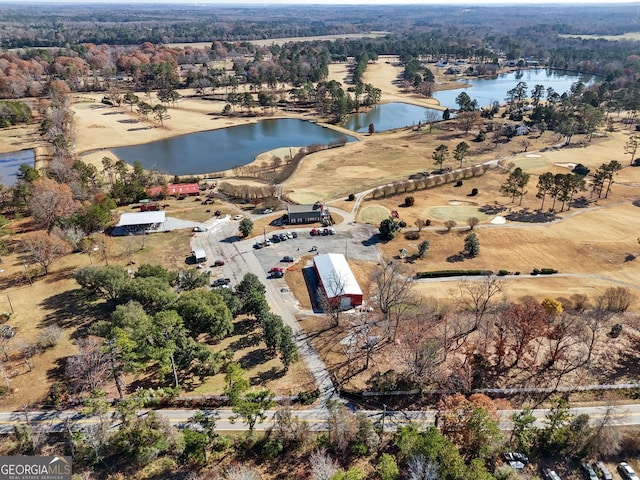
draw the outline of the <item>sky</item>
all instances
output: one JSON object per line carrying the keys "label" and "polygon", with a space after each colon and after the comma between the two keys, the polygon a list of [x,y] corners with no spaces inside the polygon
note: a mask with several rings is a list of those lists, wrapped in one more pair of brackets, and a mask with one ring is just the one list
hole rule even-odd
{"label": "sky", "polygon": [[334,4],[357,5],[399,5],[406,4],[417,5],[421,4],[426,5],[469,5],[474,6],[478,5],[523,4],[572,4],[576,5],[583,4],[599,4],[603,5],[622,4],[640,4],[640,0],[615,0],[605,3],[601,0],[185,0],[56,0],[0,0],[0,3],[27,3],[31,4],[46,3],[78,3],[82,4],[95,3],[125,3],[129,4],[154,3],[177,4],[228,5],[282,5],[288,4],[299,5],[325,5]]}

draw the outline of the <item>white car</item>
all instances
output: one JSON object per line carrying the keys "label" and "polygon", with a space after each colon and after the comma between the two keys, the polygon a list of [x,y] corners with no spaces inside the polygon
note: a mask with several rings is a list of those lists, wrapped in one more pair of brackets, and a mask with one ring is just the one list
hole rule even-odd
{"label": "white car", "polygon": [[273,213],[273,210],[268,208],[267,210],[266,208],[263,212],[264,214],[268,214]]}
{"label": "white car", "polygon": [[239,214],[238,214],[234,216],[233,219],[234,220],[239,220],[243,218],[243,215]]}

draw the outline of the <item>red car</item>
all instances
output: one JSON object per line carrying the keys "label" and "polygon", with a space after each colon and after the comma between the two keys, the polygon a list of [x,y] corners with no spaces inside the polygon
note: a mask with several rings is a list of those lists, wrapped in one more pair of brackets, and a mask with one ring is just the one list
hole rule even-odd
{"label": "red car", "polygon": [[310,233],[313,236],[320,235],[320,231],[317,229],[315,228],[311,230]]}
{"label": "red car", "polygon": [[268,273],[282,273],[284,272],[284,268],[280,267],[274,267],[270,269]]}

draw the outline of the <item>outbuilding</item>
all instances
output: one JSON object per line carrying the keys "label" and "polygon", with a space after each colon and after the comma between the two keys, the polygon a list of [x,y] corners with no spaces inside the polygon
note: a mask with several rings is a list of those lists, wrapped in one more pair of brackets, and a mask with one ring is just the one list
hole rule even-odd
{"label": "outbuilding", "polygon": [[362,305],[363,301],[363,293],[344,255],[333,253],[318,255],[314,257],[314,267],[321,287],[325,293],[330,304],[344,310],[356,307]]}
{"label": "outbuilding", "polygon": [[152,198],[158,198],[165,194],[168,196],[196,196],[200,194],[199,183],[182,183],[180,184],[169,184],[165,186],[157,186],[146,189],[146,193]]}
{"label": "outbuilding", "polygon": [[325,225],[330,224],[330,213],[328,208],[323,202],[317,202],[313,204],[293,205],[288,205],[288,220],[289,224],[314,223],[319,222]]}
{"label": "outbuilding", "polygon": [[147,211],[145,212],[134,212],[122,213],[119,221],[112,231],[112,235],[119,236],[131,234],[140,234],[159,231],[163,230],[166,217],[166,211]]}
{"label": "outbuilding", "polygon": [[192,255],[195,259],[196,263],[202,263],[207,261],[206,254],[204,249],[194,249],[191,253]]}

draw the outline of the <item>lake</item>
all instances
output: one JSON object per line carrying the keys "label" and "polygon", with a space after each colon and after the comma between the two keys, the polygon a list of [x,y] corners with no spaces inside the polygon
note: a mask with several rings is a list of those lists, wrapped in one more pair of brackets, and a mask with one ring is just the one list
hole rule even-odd
{"label": "lake", "polygon": [[521,81],[527,83],[527,93],[530,94],[535,85],[540,84],[545,87],[545,99],[547,87],[552,87],[559,95],[568,91],[573,83],[581,81],[587,85],[593,82],[595,77],[591,75],[550,69],[527,69],[501,74],[494,78],[471,79],[464,77],[459,80],[469,83],[471,87],[461,89],[437,91],[433,94],[433,98],[437,99],[441,105],[454,109],[459,108],[454,99],[463,91],[478,102],[479,106],[489,106],[494,100],[502,104],[506,103],[507,91],[512,89]]}
{"label": "lake", "polygon": [[19,166],[22,164],[28,164],[33,167],[35,162],[35,155],[32,149],[14,152],[4,153],[0,153],[0,184],[7,186],[12,186],[15,184]]}
{"label": "lake", "polygon": [[420,122],[425,123],[425,116],[427,111],[434,112],[437,116],[438,121],[442,119],[442,111],[399,102],[394,102],[375,106],[369,111],[350,115],[348,119],[342,123],[343,127],[356,132],[368,132],[369,124],[373,123],[377,132],[393,129],[416,125]]}
{"label": "lake", "polygon": [[[119,158],[130,164],[139,161],[147,169],[156,169],[174,175],[202,174],[225,170],[251,163],[258,154],[282,147],[302,147],[314,144],[328,144],[346,137],[342,133],[310,122],[296,119],[269,119],[250,124],[184,135],[141,145],[114,148],[110,149]],[[347,136],[347,141],[354,141],[355,137]]]}

